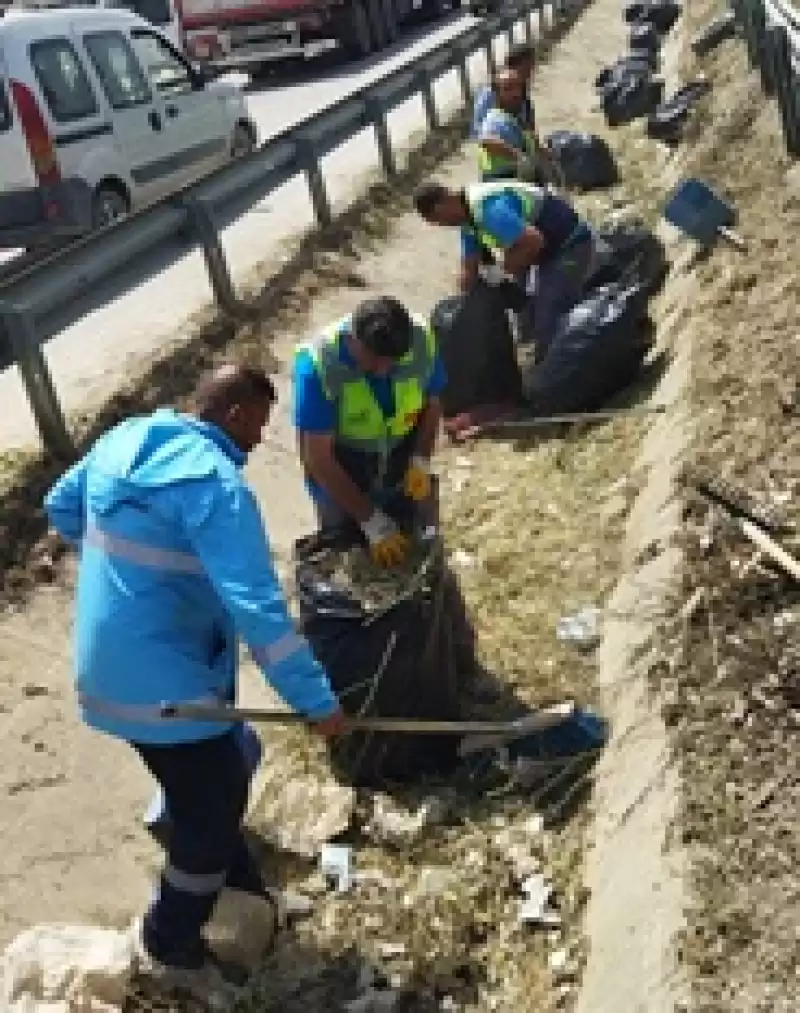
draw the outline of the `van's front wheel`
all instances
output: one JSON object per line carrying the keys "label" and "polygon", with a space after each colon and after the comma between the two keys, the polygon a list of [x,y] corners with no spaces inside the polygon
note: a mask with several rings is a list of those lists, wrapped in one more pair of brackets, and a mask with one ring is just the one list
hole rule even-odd
{"label": "van's front wheel", "polygon": [[106,184],[101,184],[94,193],[92,204],[92,225],[95,230],[105,227],[126,216],[130,210],[130,203],[126,194],[119,188]]}

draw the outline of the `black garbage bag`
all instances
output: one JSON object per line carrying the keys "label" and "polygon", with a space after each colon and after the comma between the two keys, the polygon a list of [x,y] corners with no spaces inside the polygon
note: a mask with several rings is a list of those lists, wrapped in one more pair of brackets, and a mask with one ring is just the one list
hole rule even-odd
{"label": "black garbage bag", "polygon": [[523,392],[532,412],[538,416],[577,412],[589,412],[599,409],[608,398],[631,383],[636,377],[651,347],[652,331],[647,315],[648,294],[642,286],[613,283],[594,290],[562,319],[545,358],[523,375]]}
{"label": "black garbage bag", "polygon": [[737,30],[736,14],[734,10],[730,10],[715,19],[695,37],[691,44],[692,51],[696,55],[701,57],[706,55],[723,42],[736,36]]}
{"label": "black garbage bag", "polygon": [[662,100],[664,88],[663,82],[652,78],[650,68],[639,60],[625,59],[612,68],[612,72],[598,88],[602,108],[609,126],[617,126],[647,115],[655,109]]}
{"label": "black garbage bag", "polygon": [[632,49],[629,55],[629,59],[639,62],[647,67],[650,72],[654,73],[658,71],[660,64],[660,52],[657,50]]}
{"label": "black garbage bag", "polygon": [[596,77],[594,82],[595,90],[601,95],[608,85],[619,79],[623,78],[627,73],[638,73],[644,76],[648,75],[651,69],[651,55],[638,51],[629,54],[602,68]]}
{"label": "black garbage bag", "polygon": [[679,89],[669,98],[662,101],[648,117],[647,126],[647,135],[670,144],[677,144],[682,138],[683,130],[693,106],[697,100],[708,92],[711,86],[708,81],[699,81],[686,84]]}
{"label": "black garbage bag", "polygon": [[[335,544],[345,548],[350,538],[325,534],[302,539],[295,544],[295,578],[300,607],[300,626],[319,662],[324,666],[345,712],[352,715],[454,720],[460,717],[460,694],[465,682],[476,669],[473,635],[455,578],[445,565],[440,543],[432,539],[426,569],[410,581],[392,605],[379,612],[368,612],[348,588],[338,587],[321,574],[314,555]],[[377,788],[392,783],[410,783],[427,775],[446,774],[457,762],[458,737],[452,735],[353,733],[328,743],[332,768],[340,779],[353,785]]]}
{"label": "black garbage bag", "polygon": [[630,30],[629,37],[630,48],[633,52],[642,50],[650,52],[657,52],[661,44],[661,39],[658,31],[652,23],[646,22],[639,22],[633,24]]}
{"label": "black garbage bag", "polygon": [[600,224],[595,230],[600,241],[597,268],[587,283],[587,289],[592,290],[614,282],[641,285],[650,296],[662,286],[668,269],[668,265],[665,248],[660,239],[637,217]]}
{"label": "black garbage bag", "polygon": [[[520,401],[521,382],[507,310],[509,306],[509,293],[506,286],[492,286],[480,280],[468,294],[451,297],[438,303],[431,315],[430,322],[437,339],[439,351],[447,378],[446,386],[441,398],[444,417],[451,418],[481,405]],[[523,295],[519,286],[513,286]]]}
{"label": "black garbage bag", "polygon": [[611,186],[618,181],[619,175],[617,166],[612,152],[605,140],[594,134],[565,130],[551,132],[545,139],[545,145],[557,160],[563,173],[566,185],[583,190],[589,190]]}
{"label": "black garbage bag", "polygon": [[624,11],[624,18],[627,23],[650,23],[662,34],[670,31],[682,13],[682,6],[672,0],[643,0],[643,2],[634,2],[627,5]]}

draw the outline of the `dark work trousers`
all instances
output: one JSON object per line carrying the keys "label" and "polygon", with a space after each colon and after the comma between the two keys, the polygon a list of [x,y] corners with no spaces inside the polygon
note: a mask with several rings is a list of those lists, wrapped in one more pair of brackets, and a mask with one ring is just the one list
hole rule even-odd
{"label": "dark work trousers", "polygon": [[156,960],[181,962],[183,955],[195,952],[201,943],[201,930],[210,917],[219,894],[224,886],[257,894],[264,893],[264,884],[243,837],[241,826],[248,802],[249,772],[234,731],[197,742],[165,745],[132,744],[164,791],[172,822],[166,860],[156,893],[145,918],[144,943]]}
{"label": "dark work trousers", "polygon": [[522,328],[523,334],[531,336],[535,344],[536,360],[540,361],[545,357],[557,330],[560,318],[571,310],[580,302],[585,290],[586,283],[593,269],[595,260],[595,239],[591,237],[573,244],[537,268],[536,274],[535,291],[529,302],[527,327]]}

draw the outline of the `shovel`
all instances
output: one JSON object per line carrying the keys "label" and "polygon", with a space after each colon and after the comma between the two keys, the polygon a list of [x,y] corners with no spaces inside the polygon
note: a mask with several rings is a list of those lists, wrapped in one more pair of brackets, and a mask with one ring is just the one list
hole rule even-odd
{"label": "shovel", "polygon": [[[573,700],[546,707],[517,719],[509,721],[465,721],[346,716],[345,723],[346,732],[361,731],[391,733],[426,734],[450,734],[462,736],[458,752],[463,756],[478,750],[498,748],[508,742],[535,732],[555,727],[570,719],[577,712]],[[285,725],[310,724],[309,719],[302,714],[240,707],[222,704],[165,704],[161,705],[161,716],[167,719],[218,722],[222,723],[246,721],[257,723]]]}
{"label": "shovel", "polygon": [[695,177],[680,182],[670,197],[663,212],[664,219],[702,247],[711,247],[720,236],[741,252],[747,252],[747,246],[743,238],[730,227],[736,223],[736,213],[734,208],[713,191],[709,185]]}

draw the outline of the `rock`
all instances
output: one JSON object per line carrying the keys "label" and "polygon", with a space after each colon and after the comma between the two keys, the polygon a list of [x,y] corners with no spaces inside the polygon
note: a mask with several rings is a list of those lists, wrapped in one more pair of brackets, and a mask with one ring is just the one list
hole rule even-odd
{"label": "rock", "polygon": [[118,1010],[124,1001],[137,964],[134,938],[130,933],[88,926],[58,925],[40,925],[21,933],[4,952],[0,969],[0,1008],[5,1013],[111,1013]]}
{"label": "rock", "polygon": [[344,1004],[344,1010],[348,1013],[392,1013],[399,1012],[403,998],[402,993],[394,990],[376,990],[371,988],[366,993],[351,1001]]}
{"label": "rock", "polygon": [[260,967],[274,946],[281,919],[281,913],[276,903],[264,898],[232,890],[224,890],[219,897],[211,919],[206,927],[205,934],[209,944],[215,954],[225,961],[251,973]]}
{"label": "rock", "polygon": [[258,798],[253,807],[255,823],[260,834],[278,849],[312,859],[318,855],[322,845],[341,834],[350,826],[355,806],[355,791],[332,781],[324,783],[294,778],[285,782],[276,777],[262,780],[258,787]]}

